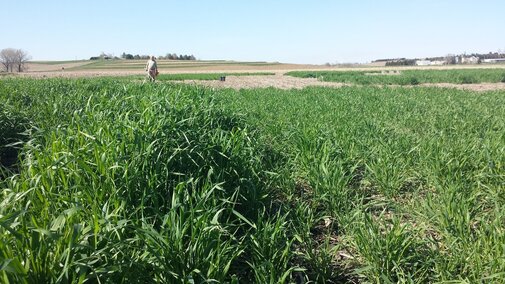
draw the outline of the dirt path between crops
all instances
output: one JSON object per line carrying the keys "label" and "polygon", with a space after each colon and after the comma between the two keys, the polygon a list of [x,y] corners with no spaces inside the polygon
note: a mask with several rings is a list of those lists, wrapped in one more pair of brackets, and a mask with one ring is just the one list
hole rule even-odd
{"label": "dirt path between crops", "polygon": [[[253,88],[266,88],[270,87],[282,89],[301,89],[310,86],[333,87],[353,86],[353,84],[340,83],[336,82],[325,82],[319,81],[315,78],[300,78],[283,75],[290,70],[268,70],[268,72],[276,73],[273,75],[247,76],[226,76],[225,81],[190,80],[182,81],[175,81],[189,84],[202,85],[214,88],[252,89]],[[113,71],[109,70],[101,71],[61,71],[43,72],[29,72],[18,75],[38,78],[59,77],[70,77],[68,78],[83,77],[115,76],[144,75],[144,72],[131,70]],[[481,92],[497,90],[505,90],[505,83],[490,83],[468,84],[436,83],[427,83],[416,86],[451,88]],[[412,86],[405,86],[393,85],[389,86],[379,85],[374,85],[377,87],[414,87]],[[199,72],[160,72],[163,73],[199,73],[203,71],[199,70]],[[250,69],[246,71],[252,73],[257,72],[265,72],[265,70],[254,70]],[[242,70],[227,70],[228,73],[235,72],[245,72]],[[212,73],[219,73],[217,70]],[[226,73],[223,69],[222,73]]]}
{"label": "dirt path between crops", "polygon": [[[275,75],[265,76],[227,76],[225,81],[217,81],[193,80],[179,81],[184,83],[202,85],[215,88],[230,88],[237,89],[265,88],[272,87],[282,89],[301,89],[310,86],[337,87],[353,86],[353,84],[340,83],[336,82],[325,82],[319,81],[315,78],[301,78],[288,76],[284,76],[283,73],[276,73]],[[421,84],[417,86],[431,87],[451,88],[483,92],[485,91],[500,90],[505,90],[505,83],[489,83],[469,84],[433,83],[429,83],[427,84]],[[412,86],[407,86],[393,85],[389,87],[414,87]],[[380,87],[387,87],[383,85],[373,85]]]}
{"label": "dirt path between crops", "polygon": [[282,89],[301,89],[310,86],[342,87],[350,84],[331,82],[323,82],[319,81],[315,78],[300,78],[282,75],[284,73],[277,73],[274,75],[242,76],[226,76],[225,81],[221,81],[217,80],[213,81],[205,80],[192,80],[180,81],[182,82],[191,84],[204,85],[209,87],[220,88],[246,89],[259,88],[265,88],[272,87]]}

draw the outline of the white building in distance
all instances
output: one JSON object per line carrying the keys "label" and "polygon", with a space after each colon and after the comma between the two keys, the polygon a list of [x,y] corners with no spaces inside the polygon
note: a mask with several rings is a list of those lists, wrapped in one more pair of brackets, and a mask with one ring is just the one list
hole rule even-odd
{"label": "white building in distance", "polygon": [[416,63],[417,66],[437,66],[446,64],[446,62],[441,60],[436,61],[424,60],[417,60]]}
{"label": "white building in distance", "polygon": [[483,59],[482,62],[485,63],[505,63],[505,58],[496,58],[492,59]]}
{"label": "white building in distance", "polygon": [[467,57],[462,56],[461,59],[461,63],[464,64],[478,64],[479,62],[479,58],[475,56]]}

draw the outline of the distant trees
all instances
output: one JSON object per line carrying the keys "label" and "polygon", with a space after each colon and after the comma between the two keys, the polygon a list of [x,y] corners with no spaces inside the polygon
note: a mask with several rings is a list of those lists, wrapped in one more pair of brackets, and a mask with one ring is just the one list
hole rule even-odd
{"label": "distant trees", "polygon": [[26,62],[31,58],[26,51],[21,49],[7,48],[0,51],[0,62],[2,63],[3,69],[7,72],[22,72],[26,70]]}
{"label": "distant trees", "polygon": [[12,72],[12,68],[14,57],[14,49],[10,48],[8,48],[0,51],[0,60],[6,72]]}
{"label": "distant trees", "polygon": [[15,53],[15,63],[17,68],[17,72],[21,72],[25,70],[26,69],[25,66],[26,62],[31,59],[31,55],[30,57],[27,52],[21,49],[17,49]]}
{"label": "distant trees", "polygon": [[132,60],[135,59],[149,59],[150,56],[148,55],[141,55],[137,54],[135,55],[128,53],[123,52],[121,56],[122,59]]}
{"label": "distant trees", "polygon": [[134,55],[130,54],[126,54],[124,51],[121,56],[122,59],[127,59],[129,60],[134,59]]}
{"label": "distant trees", "polygon": [[196,57],[193,55],[178,55],[175,53],[169,54],[171,53],[167,53],[165,57],[161,56],[159,57],[160,59],[177,60],[196,60]]}
{"label": "distant trees", "polygon": [[411,66],[415,65],[416,60],[415,59],[399,58],[396,58],[392,59],[379,59],[371,62],[385,62],[385,66]]}
{"label": "distant trees", "polygon": [[414,66],[417,60],[413,59],[399,58],[401,59],[395,59],[386,62],[385,66]]}
{"label": "distant trees", "polygon": [[135,58],[134,57],[132,54],[127,54],[123,52],[123,54],[121,56],[122,59],[126,59],[130,60]]}
{"label": "distant trees", "polygon": [[[179,60],[196,60],[196,57],[193,55],[178,55],[175,53],[168,53],[164,56],[158,56],[158,59]],[[138,60],[143,59],[147,60],[151,57],[148,55],[144,55],[136,54],[134,55],[129,53],[123,52],[120,57],[121,59],[132,60],[136,59]],[[117,57],[115,57],[111,54],[101,53],[100,56],[96,56],[90,57],[90,60],[109,59],[117,59]]]}
{"label": "distant trees", "polygon": [[500,50],[497,52],[490,52],[486,54],[481,54],[475,53],[470,55],[475,56],[476,56],[480,58],[481,59],[498,59],[505,58],[505,52],[503,52]]}
{"label": "distant trees", "polygon": [[117,57],[113,55],[115,54],[111,53],[108,53],[102,52],[99,57],[101,59],[109,60],[112,59],[120,59]]}
{"label": "distant trees", "polygon": [[[196,60],[196,57],[193,55],[178,55],[175,53],[168,53],[164,56],[162,55],[157,57],[159,58],[157,59],[179,60]],[[141,55],[137,54],[135,55],[123,52],[120,58],[129,60],[134,59],[149,59],[150,55]]]}

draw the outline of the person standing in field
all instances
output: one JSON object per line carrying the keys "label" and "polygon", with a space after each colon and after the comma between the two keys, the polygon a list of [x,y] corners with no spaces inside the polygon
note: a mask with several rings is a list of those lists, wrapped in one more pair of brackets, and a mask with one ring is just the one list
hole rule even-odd
{"label": "person standing in field", "polygon": [[154,56],[151,56],[146,65],[146,69],[145,69],[148,73],[149,79],[151,82],[155,82],[157,75],[159,74],[157,66],[156,59]]}

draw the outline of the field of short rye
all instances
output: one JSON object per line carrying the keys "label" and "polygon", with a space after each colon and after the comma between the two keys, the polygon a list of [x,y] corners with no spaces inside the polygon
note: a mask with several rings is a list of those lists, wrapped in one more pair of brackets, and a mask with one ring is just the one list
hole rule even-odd
{"label": "field of short rye", "polygon": [[2,283],[276,283],[409,282],[418,283],[453,281],[470,283],[505,281],[505,113],[504,92],[477,93],[433,88],[311,88],[287,91],[272,89],[240,90],[215,90],[168,83],[141,84],[122,79],[39,80],[17,79],[0,80],[0,278]]}
{"label": "field of short rye", "polygon": [[267,90],[244,90],[219,96],[232,112],[242,113],[261,133],[261,143],[268,145],[285,161],[279,172],[279,187],[283,194],[282,201],[290,215],[293,234],[299,242],[294,246],[301,252],[304,266],[316,281],[324,282],[349,272],[361,281],[386,283],[407,282],[423,283],[428,282],[460,281],[467,283],[505,281],[505,110],[505,97],[503,92],[479,93],[433,88],[386,88],[350,87],[337,89],[321,88],[310,88],[299,91]]}
{"label": "field of short rye", "polygon": [[463,84],[486,83],[494,83],[505,82],[505,69],[501,68],[489,69],[459,69],[437,70],[403,70],[399,67],[394,73],[378,71],[296,71],[288,72],[287,75],[296,77],[307,78],[317,78],[322,81],[366,85],[416,85],[426,83],[444,83]]}

